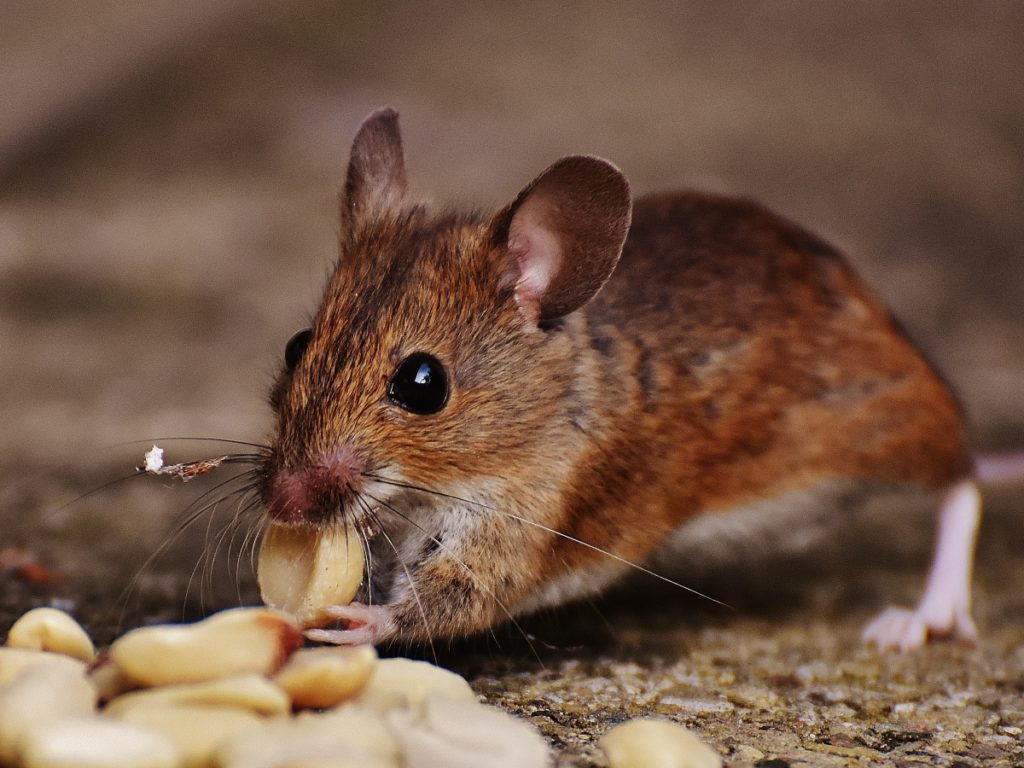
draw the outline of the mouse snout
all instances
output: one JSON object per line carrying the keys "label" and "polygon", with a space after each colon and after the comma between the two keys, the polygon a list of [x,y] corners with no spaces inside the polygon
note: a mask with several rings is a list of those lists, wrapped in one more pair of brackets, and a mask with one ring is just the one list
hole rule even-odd
{"label": "mouse snout", "polygon": [[265,498],[268,516],[275,521],[283,523],[326,523],[339,519],[346,502],[358,492],[363,480],[364,462],[350,450],[337,450],[326,456],[314,465],[295,469],[283,467],[278,470],[271,481]]}

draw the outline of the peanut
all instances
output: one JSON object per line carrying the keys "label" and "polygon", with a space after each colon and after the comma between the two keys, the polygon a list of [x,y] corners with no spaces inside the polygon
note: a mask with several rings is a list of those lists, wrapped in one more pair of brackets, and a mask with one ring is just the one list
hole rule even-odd
{"label": "peanut", "polygon": [[464,678],[452,672],[425,662],[402,658],[393,658],[379,660],[366,685],[355,700],[359,704],[381,712],[396,708],[418,706],[429,694],[438,693],[452,699],[476,703],[476,696]]}
{"label": "peanut", "polygon": [[88,671],[88,678],[98,692],[100,702],[107,702],[135,688],[135,684],[125,676],[123,672],[110,660],[109,655],[104,654]]}
{"label": "peanut", "polygon": [[262,597],[267,605],[290,613],[304,627],[322,626],[331,620],[323,614],[323,609],[332,605],[345,605],[351,602],[357,592],[363,577],[364,558],[359,535],[347,526],[336,526],[324,529],[301,528],[271,523],[265,533],[259,557],[257,571]]}
{"label": "peanut", "polygon": [[239,608],[221,612],[192,625],[162,625],[142,628],[129,632],[114,642],[109,651],[110,658],[129,679],[142,686],[152,686],[203,681],[248,672],[270,674],[277,670],[302,643],[301,633],[289,617],[282,613],[267,609]]}
{"label": "peanut", "polygon": [[406,757],[406,768],[434,768],[439,765],[451,768],[546,768],[549,764],[549,752],[546,742],[532,726],[496,708],[481,705],[473,701],[452,699],[442,695],[430,694],[416,709],[396,709],[387,713],[386,718],[394,736],[401,746]]}
{"label": "peanut", "polygon": [[163,708],[174,706],[221,706],[247,710],[259,715],[285,715],[291,711],[291,702],[287,693],[262,675],[246,673],[195,683],[188,683],[138,690],[115,698],[108,703],[104,711],[108,715],[120,716],[127,711],[147,707],[159,706]]}
{"label": "peanut", "polygon": [[236,735],[257,731],[265,725],[265,719],[251,711],[223,706],[198,705],[184,706],[155,704],[130,708],[116,715],[118,720],[136,725],[161,735],[177,747],[182,756],[185,768],[203,768],[211,764],[213,754],[220,745]]}
{"label": "peanut", "polygon": [[377,661],[377,655],[372,646],[330,647],[303,649],[294,654],[289,660],[274,676],[274,681],[290,696],[296,708],[329,708],[337,705],[358,693],[367,682]]}
{"label": "peanut", "polygon": [[89,663],[95,657],[95,649],[91,640],[85,631],[68,613],[52,608],[42,607],[31,610],[20,617],[10,629],[6,642],[7,647],[47,651],[63,654]]}
{"label": "peanut", "polygon": [[52,664],[39,664],[25,669],[0,690],[0,764],[7,765],[16,763],[23,750],[23,742],[29,730],[38,726],[44,726],[65,716],[93,714],[96,704],[96,691],[85,676],[84,669]]}
{"label": "peanut", "polygon": [[[215,752],[214,761],[218,768],[279,768],[290,765],[301,765],[308,761],[315,764],[328,759],[336,761],[347,760],[335,764],[377,768],[397,768],[399,762],[385,754],[387,742],[383,745],[333,719],[329,723],[316,718],[301,718],[269,724],[258,731],[241,733],[223,743]],[[371,719],[369,727],[363,720],[353,721],[370,736],[386,731],[382,725]]]}
{"label": "peanut", "polygon": [[86,666],[83,662],[65,655],[43,651],[4,647],[0,647],[0,688],[10,682],[27,668],[43,665],[64,668],[69,674],[78,673],[84,673]]}
{"label": "peanut", "polygon": [[611,768],[721,768],[722,760],[718,753],[683,726],[666,720],[638,719],[616,726],[601,738],[600,744],[607,756]]}
{"label": "peanut", "polygon": [[61,719],[32,729],[26,736],[21,767],[26,768],[178,768],[183,765],[182,757],[176,747],[163,736],[137,726],[96,716]]}

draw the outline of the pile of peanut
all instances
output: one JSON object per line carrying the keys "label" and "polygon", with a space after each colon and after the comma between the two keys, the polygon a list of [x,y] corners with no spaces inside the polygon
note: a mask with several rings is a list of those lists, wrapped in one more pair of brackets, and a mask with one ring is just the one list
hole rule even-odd
{"label": "pile of peanut", "polygon": [[52,608],[38,608],[24,615],[13,625],[0,652],[0,765],[12,768],[432,768],[539,768],[550,763],[546,741],[527,723],[479,702],[464,678],[428,663],[399,658],[379,660],[372,646],[302,648],[302,630],[288,614],[262,607],[227,610],[195,624],[143,627],[123,635],[98,656],[87,633],[70,616]]}

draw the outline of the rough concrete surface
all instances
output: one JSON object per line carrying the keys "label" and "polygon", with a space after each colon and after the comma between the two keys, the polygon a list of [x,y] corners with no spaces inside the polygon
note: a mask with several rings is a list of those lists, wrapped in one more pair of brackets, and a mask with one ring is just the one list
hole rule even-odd
{"label": "rough concrete surface", "polygon": [[[269,423],[264,396],[285,342],[312,312],[332,257],[337,189],[351,136],[363,115],[385,103],[401,110],[413,188],[440,202],[496,207],[554,158],[574,151],[601,154],[620,164],[637,190],[690,186],[754,196],[840,244],[961,393],[979,449],[1024,448],[1022,318],[1024,231],[1024,5],[1016,3],[426,3],[218,0],[192,6],[147,0],[125,15],[121,3],[49,1],[1,10],[0,250],[0,630],[31,605],[49,601],[75,610],[101,641],[143,621],[172,620],[255,599],[249,565],[257,514],[229,473],[183,486],[128,476],[154,437],[263,439]],[[740,563],[697,584],[735,607],[719,610],[638,579],[623,596],[569,610],[440,654],[489,700],[528,717],[552,740],[561,765],[603,765],[595,739],[617,721],[643,714],[665,715],[695,728],[732,766],[935,765],[1024,765],[1024,539],[1020,491],[991,490],[978,555],[976,605],[984,639],[976,650],[942,643],[906,657],[883,656],[859,646],[858,629],[883,603],[914,601],[922,583],[932,528],[928,515],[863,520],[807,561]],[[166,443],[171,461],[236,450],[188,439]],[[59,578],[42,585],[26,578],[25,561],[38,561]]]}

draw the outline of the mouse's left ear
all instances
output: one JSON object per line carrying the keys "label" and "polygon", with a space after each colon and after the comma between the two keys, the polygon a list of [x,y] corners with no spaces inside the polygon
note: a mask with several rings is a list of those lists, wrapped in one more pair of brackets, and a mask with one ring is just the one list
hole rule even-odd
{"label": "mouse's left ear", "polygon": [[506,253],[506,276],[515,283],[516,299],[525,310],[539,321],[558,319],[583,306],[599,291],[617,264],[631,220],[631,195],[627,179],[614,165],[602,159],[589,156],[569,156],[557,161],[523,189],[513,202],[496,216],[492,224],[494,243]]}
{"label": "mouse's left ear", "polygon": [[389,107],[372,112],[361,124],[353,141],[347,174],[341,202],[343,226],[350,227],[364,215],[385,210],[400,203],[407,193],[407,178],[397,112]]}

